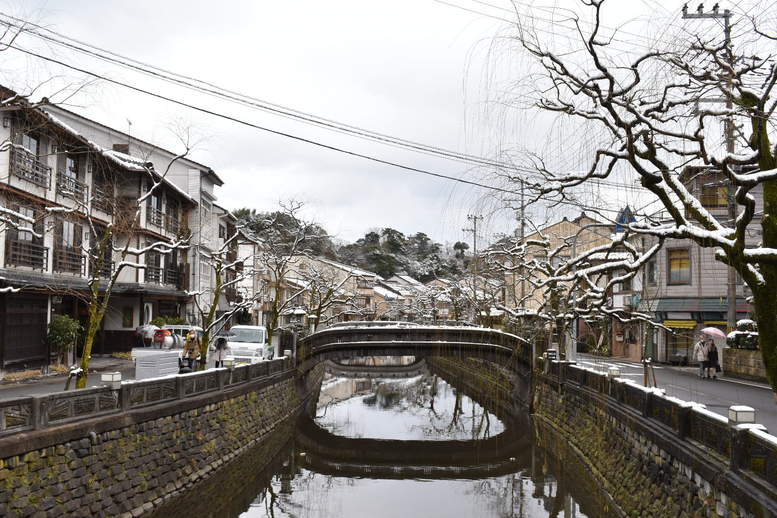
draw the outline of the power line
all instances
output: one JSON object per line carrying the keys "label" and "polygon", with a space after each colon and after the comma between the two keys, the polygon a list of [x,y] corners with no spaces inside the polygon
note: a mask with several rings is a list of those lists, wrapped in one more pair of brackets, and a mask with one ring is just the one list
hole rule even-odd
{"label": "power line", "polygon": [[[214,96],[281,116],[335,131],[430,155],[483,166],[507,169],[532,173],[532,169],[524,168],[520,169],[515,166],[482,157],[459,152],[406,139],[395,137],[322,117],[253,97],[195,78],[150,65],[91,44],[77,40],[39,25],[0,12],[1,15],[24,24],[19,25],[0,19],[0,24],[12,27],[55,44],[153,77]],[[25,27],[30,25],[69,41],[64,41]],[[90,48],[76,46],[73,42]]]}
{"label": "power line", "polygon": [[[5,46],[29,55],[122,87],[165,101],[206,114],[269,133],[347,155],[398,168],[408,172],[421,174],[465,184],[496,192],[514,195],[518,193],[517,191],[451,176],[397,163],[330,145],[310,139],[272,129],[206,108],[198,106],[176,99],[90,71],[55,58],[43,55],[13,44]],[[618,213],[619,210],[602,207],[593,207],[577,201],[571,201],[564,199],[557,199],[542,195],[538,195],[533,198],[555,205],[559,204],[577,207],[581,209],[596,212],[605,212]]]}
{"label": "power line", "polygon": [[[533,175],[539,173],[536,169],[497,161],[478,156],[470,155],[391,136],[352,126],[266,101],[224,88],[209,82],[167,70],[70,37],[66,35],[16,17],[0,12],[0,15],[22,23],[22,27],[0,19],[0,24],[4,24],[54,43],[120,66],[132,69],[160,79],[244,105],[328,128],[340,132],[399,147],[409,148],[422,153],[493,168],[521,172]],[[592,178],[585,181],[595,185],[642,192],[641,187]],[[26,24],[68,40],[64,41],[26,28]],[[99,51],[95,52],[68,42],[74,42]],[[99,52],[118,57],[112,58]],[[204,88],[199,85],[205,85],[211,88]]]}
{"label": "power line", "polygon": [[32,56],[70,69],[119,86],[187,108],[269,133],[326,149],[412,172],[436,177],[504,193],[513,194],[518,192],[502,188],[409,166],[341,148],[303,137],[276,130],[240,119],[236,117],[198,106],[102,75],[71,64],[66,63],[58,59],[42,55],[33,51],[22,48],[11,43],[8,47]]}

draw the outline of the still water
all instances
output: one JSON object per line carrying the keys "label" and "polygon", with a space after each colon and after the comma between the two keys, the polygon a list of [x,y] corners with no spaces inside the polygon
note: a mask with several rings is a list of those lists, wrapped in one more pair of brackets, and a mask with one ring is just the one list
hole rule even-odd
{"label": "still water", "polygon": [[606,515],[598,506],[589,485],[580,484],[563,463],[534,444],[534,434],[528,416],[502,420],[468,396],[425,368],[404,378],[355,378],[328,374],[324,380],[315,415],[299,422],[293,439],[283,449],[265,478],[263,486],[240,516],[244,518],[317,517],[361,518],[368,517],[602,517]]}

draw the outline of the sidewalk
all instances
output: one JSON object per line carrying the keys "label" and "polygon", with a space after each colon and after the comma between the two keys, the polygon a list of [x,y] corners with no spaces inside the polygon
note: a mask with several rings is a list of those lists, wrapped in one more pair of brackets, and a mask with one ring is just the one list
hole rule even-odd
{"label": "sidewalk", "polygon": [[[50,393],[63,391],[67,378],[67,374],[52,374],[18,381],[6,380],[0,380],[0,400],[6,400],[35,395],[42,395]],[[100,385],[100,374],[104,372],[121,372],[123,380],[134,379],[135,368],[133,360],[107,356],[105,357],[93,357],[90,362],[89,373],[87,380],[87,386]],[[70,382],[72,388],[74,382]]]}
{"label": "sidewalk", "polygon": [[[756,388],[760,388],[771,391],[772,389],[768,383],[734,377],[725,375],[725,372],[717,373],[717,381],[723,381],[731,383],[735,383]],[[698,366],[680,366],[663,363],[653,362],[654,368],[665,369],[672,371],[680,372],[698,377],[699,370]],[[611,362],[620,362],[627,363],[635,367],[641,368],[643,363],[623,358],[611,357]]]}

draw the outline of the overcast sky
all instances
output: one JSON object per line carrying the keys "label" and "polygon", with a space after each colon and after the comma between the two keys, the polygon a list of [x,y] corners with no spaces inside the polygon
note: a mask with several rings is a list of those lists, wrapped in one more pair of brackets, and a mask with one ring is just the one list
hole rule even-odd
{"label": "overcast sky", "polygon": [[[285,106],[379,132],[463,152],[488,155],[505,146],[534,144],[548,126],[529,114],[516,115],[490,104],[503,86],[521,75],[521,60],[512,57],[508,38],[514,31],[507,22],[427,0],[366,1],[362,0],[308,1],[163,1],[9,0],[1,3],[4,12],[33,20],[66,35],[133,58]],[[310,215],[341,239],[354,240],[371,228],[389,226],[409,234],[420,230],[441,241],[471,240],[461,232],[469,212],[496,214],[480,238],[483,242],[512,227],[514,216],[482,201],[482,190],[412,173],[271,135],[166,103],[106,83],[95,83],[73,99],[70,109],[139,137],[175,149],[170,127],[183,122],[200,138],[192,157],[212,167],[226,182],[218,193],[219,202],[228,208],[248,207],[271,211],[281,199],[295,198],[307,202]],[[271,128],[422,169],[475,180],[482,179],[466,165],[337,134],[195,93],[26,37],[18,44],[109,76]],[[68,80],[78,80],[79,74],[9,51],[2,56],[2,81],[16,88],[33,84],[52,74],[64,74]],[[611,25],[652,13],[653,23],[637,21],[628,26],[637,34],[660,30],[660,19],[675,16],[682,2],[613,1]],[[508,1],[491,0],[492,7],[473,0],[450,0],[460,6],[511,19]]]}

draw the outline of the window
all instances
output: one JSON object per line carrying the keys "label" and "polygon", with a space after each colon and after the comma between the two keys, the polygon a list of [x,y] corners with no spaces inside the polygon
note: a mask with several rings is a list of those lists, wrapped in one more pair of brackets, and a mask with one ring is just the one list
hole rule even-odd
{"label": "window", "polygon": [[657,275],[656,264],[655,260],[652,260],[647,263],[646,268],[646,280],[647,284],[651,285],[655,285],[657,282]]}
{"label": "window", "polygon": [[65,220],[61,222],[60,240],[60,244],[65,247],[73,248],[81,246],[82,234],[82,227],[74,222]]}
{"label": "window", "polygon": [[38,137],[31,135],[25,133],[21,135],[21,140],[20,145],[35,156],[39,156],[40,144]]}
{"label": "window", "polygon": [[[629,278],[622,281],[621,284],[621,291],[631,291],[633,288],[632,281],[633,277],[629,277]],[[619,275],[624,275],[628,272],[623,271]]]}
{"label": "window", "polygon": [[721,181],[713,181],[702,183],[700,201],[703,207],[710,209],[715,208],[724,208],[728,207],[728,186]]}
{"label": "window", "polygon": [[226,239],[227,237],[227,229],[225,225],[221,225],[220,223],[219,228],[219,233],[218,237],[222,239]]}
{"label": "window", "polygon": [[[32,225],[25,221],[20,221],[20,225],[17,234],[17,239],[20,241],[28,241],[30,242],[34,240],[34,236],[32,230],[21,230],[24,228],[32,229]],[[35,218],[35,212],[33,208],[27,207],[18,207],[17,212],[22,215],[31,218]]]}
{"label": "window", "polygon": [[79,166],[78,159],[71,155],[67,155],[65,162],[64,176],[70,179],[77,180],[79,176]]}
{"label": "window", "polygon": [[690,284],[691,279],[690,264],[690,251],[687,249],[676,249],[668,251],[668,269],[669,273],[668,278],[668,284]]}
{"label": "window", "polygon": [[122,308],[122,328],[132,328],[134,323],[134,311],[132,306],[126,306]]}

